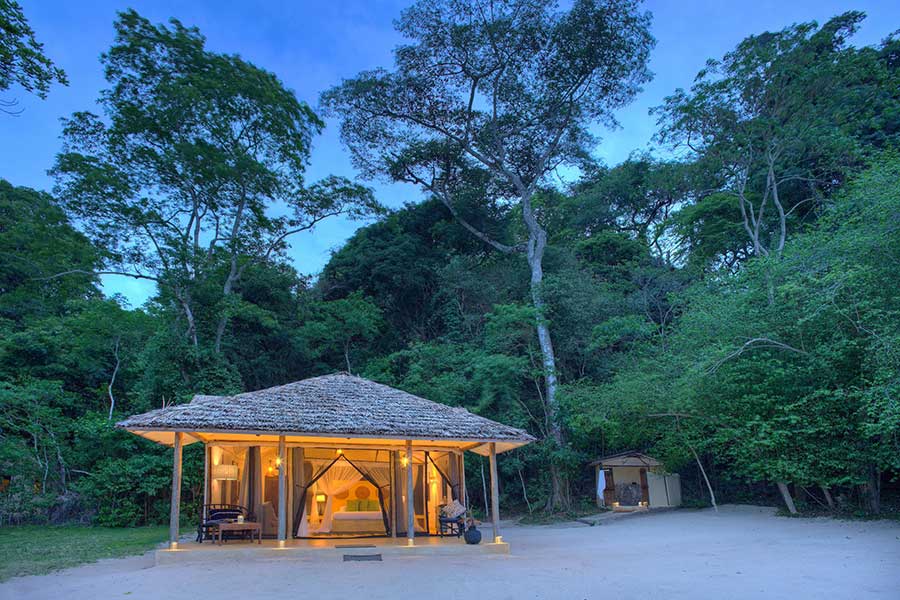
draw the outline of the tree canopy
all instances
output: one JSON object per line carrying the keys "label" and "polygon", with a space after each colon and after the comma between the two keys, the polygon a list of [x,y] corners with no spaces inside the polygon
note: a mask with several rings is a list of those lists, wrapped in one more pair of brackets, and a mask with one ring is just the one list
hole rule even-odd
{"label": "tree canopy", "polygon": [[[0,0],[0,92],[6,92],[15,85],[30,93],[34,93],[40,98],[45,99],[52,84],[56,82],[64,85],[68,83],[65,72],[54,64],[43,52],[43,45],[39,43],[23,12],[22,7],[14,0]],[[0,103],[0,111],[9,113],[14,112],[18,101],[14,99],[2,99]]]}
{"label": "tree canopy", "polygon": [[[705,66],[689,89],[673,91],[654,113],[660,124],[654,147],[613,166],[593,160],[598,132],[649,78],[649,17],[637,2],[523,0],[502,2],[415,2],[396,22],[404,39],[391,68],[364,72],[323,93],[323,115],[334,117],[362,175],[417,183],[425,199],[388,212],[365,185],[336,177],[306,181],[311,144],[324,122],[273,74],[233,54],[212,52],[199,31],[176,20],[156,25],[132,10],[118,15],[112,47],[102,57],[107,82],[99,97],[100,114],[78,112],[65,121],[52,194],[0,182],[0,523],[87,521],[108,525],[154,523],[166,519],[172,462],[164,449],[112,427],[122,416],[187,401],[195,394],[238,394],[343,369],[528,430],[541,441],[511,452],[499,465],[503,502],[515,510],[588,510],[594,495],[589,459],[630,448],[647,452],[681,475],[686,502],[782,503],[789,511],[851,515],[896,511],[900,448],[900,322],[896,266],[900,258],[900,44],[894,35],[871,47],[853,42],[864,15],[853,12],[751,36]],[[367,220],[313,277],[287,257],[291,236],[338,214]],[[99,279],[106,272],[154,281],[156,293],[140,308],[104,294]],[[185,514],[192,514],[201,498],[202,456],[193,446],[185,449]],[[470,504],[481,506],[480,458],[467,456]],[[575,167],[567,184],[549,176],[560,165]]]}

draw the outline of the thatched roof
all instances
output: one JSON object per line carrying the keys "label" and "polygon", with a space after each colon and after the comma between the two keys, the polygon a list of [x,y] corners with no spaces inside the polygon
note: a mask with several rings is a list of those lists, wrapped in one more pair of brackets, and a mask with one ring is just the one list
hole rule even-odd
{"label": "thatched roof", "polygon": [[117,426],[134,432],[151,431],[223,432],[362,437],[384,439],[449,440],[511,442],[503,446],[519,446],[535,440],[527,432],[473,414],[465,409],[436,403],[394,388],[344,373],[338,373],[308,379],[262,390],[230,396],[197,395],[187,404],[172,406],[133,416],[119,422]]}
{"label": "thatched roof", "polygon": [[604,456],[597,459],[588,464],[592,466],[611,467],[617,466],[638,467],[658,467],[662,465],[660,461],[650,456],[635,450],[630,450]]}

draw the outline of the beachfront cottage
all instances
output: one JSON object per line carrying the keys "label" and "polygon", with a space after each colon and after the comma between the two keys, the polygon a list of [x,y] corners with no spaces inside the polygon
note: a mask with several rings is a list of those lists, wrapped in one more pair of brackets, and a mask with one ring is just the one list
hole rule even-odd
{"label": "beachfront cottage", "polygon": [[133,416],[118,423],[118,427],[174,449],[170,535],[170,549],[177,549],[183,446],[197,442],[205,445],[204,506],[244,506],[249,520],[258,523],[261,535],[275,537],[282,548],[289,537],[299,539],[369,536],[406,537],[408,546],[414,546],[416,535],[441,534],[441,507],[466,503],[463,452],[470,451],[490,458],[491,499],[494,543],[500,544],[496,455],[532,442],[534,438],[524,431],[473,414],[464,409],[441,404],[359,377],[342,372],[233,396],[196,395],[191,402]]}
{"label": "beachfront cottage", "polygon": [[680,478],[678,474],[665,473],[662,463],[651,456],[635,451],[626,451],[602,457],[589,464],[595,468],[596,500],[598,507],[605,507],[621,511],[629,511],[650,508],[679,507],[681,503]]}

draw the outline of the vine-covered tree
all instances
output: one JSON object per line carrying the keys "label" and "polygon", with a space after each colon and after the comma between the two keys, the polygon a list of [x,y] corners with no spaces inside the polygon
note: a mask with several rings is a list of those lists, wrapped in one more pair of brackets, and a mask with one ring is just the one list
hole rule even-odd
{"label": "vine-covered tree", "polygon": [[[614,125],[613,111],[628,103],[650,76],[646,64],[653,40],[649,33],[649,15],[640,11],[637,1],[577,0],[565,10],[555,0],[524,0],[492,1],[430,0],[417,3],[403,12],[396,27],[409,42],[395,50],[395,69],[364,72],[322,95],[325,107],[342,120],[342,135],[363,173],[414,183],[440,200],[466,230],[498,252],[525,254],[531,272],[531,300],[536,310],[535,326],[542,354],[545,406],[553,442],[564,447],[564,432],[558,417],[557,368],[542,288],[548,235],[533,198],[557,166],[581,164],[597,141],[590,131],[592,124]],[[522,220],[521,235],[511,240],[497,238],[466,217],[466,203],[488,204],[496,212],[518,211]],[[553,490],[547,505],[555,508],[563,503],[562,483],[554,465]]]}

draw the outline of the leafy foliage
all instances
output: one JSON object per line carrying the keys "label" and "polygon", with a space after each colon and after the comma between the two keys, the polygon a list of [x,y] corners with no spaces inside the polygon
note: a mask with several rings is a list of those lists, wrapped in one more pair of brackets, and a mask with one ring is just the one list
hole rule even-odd
{"label": "leafy foliage", "polygon": [[[43,54],[43,45],[36,40],[34,32],[29,25],[19,4],[14,0],[1,0],[0,5],[0,91],[6,91],[16,84],[28,92],[32,92],[43,99],[47,96],[50,86],[54,81],[64,85],[68,83],[64,71]],[[15,101],[2,101],[0,105],[0,111],[6,111],[15,105]]]}
{"label": "leafy foliage", "polygon": [[[634,3],[575,2],[567,12],[543,1],[494,3],[496,15],[483,20],[475,3],[414,4],[399,20],[411,43],[397,50],[397,71],[364,73],[325,94],[329,109],[340,115],[355,158],[365,171],[397,178],[429,176],[431,199],[385,214],[366,188],[335,177],[307,186],[303,173],[311,141],[323,123],[274,76],[235,56],[210,52],[198,30],[180,24],[154,25],[131,10],[118,17],[115,44],[103,58],[109,87],[101,94],[102,116],[79,112],[64,124],[65,147],[57,159],[58,197],[0,183],[0,523],[91,521],[108,525],[140,525],[165,520],[172,464],[165,449],[114,428],[116,417],[189,400],[194,393],[237,393],[344,369],[531,431],[540,441],[509,454],[500,463],[503,502],[526,510],[593,494],[588,458],[630,448],[648,451],[682,474],[687,500],[705,502],[707,477],[719,500],[770,501],[776,482],[799,504],[834,501],[837,510],[875,512],[900,467],[900,305],[896,291],[900,245],[898,42],[892,37],[870,48],[850,44],[863,15],[853,13],[752,36],[703,71],[690,91],[676,91],[660,110],[660,141],[683,149],[673,161],[640,154],[612,168],[589,162],[590,123],[606,121],[646,78],[646,18]],[[300,276],[285,255],[288,236],[336,213],[380,220],[358,230],[316,278]],[[138,310],[99,293],[97,276],[116,271],[156,281],[156,295]],[[190,519],[202,495],[200,450],[185,449],[184,515]],[[584,72],[599,74],[563,127],[551,109]],[[582,179],[569,189],[553,186],[543,168],[565,163],[582,167]],[[556,409],[549,410],[546,335],[553,331]],[[470,504],[483,505],[479,459],[468,461]],[[563,131],[547,165],[534,167],[549,130]],[[498,138],[505,144],[501,170],[479,162],[473,152],[494,152]],[[495,34],[510,51],[508,70],[499,69],[487,37]],[[486,101],[465,102],[470,91],[503,105],[496,117]],[[541,242],[540,260],[521,261],[520,251]],[[459,50],[469,52],[459,71],[443,71]],[[608,64],[596,39],[617,41]]]}

